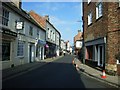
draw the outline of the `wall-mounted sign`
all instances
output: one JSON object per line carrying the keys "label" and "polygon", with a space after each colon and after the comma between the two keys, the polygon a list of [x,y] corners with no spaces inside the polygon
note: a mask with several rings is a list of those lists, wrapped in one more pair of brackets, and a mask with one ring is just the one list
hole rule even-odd
{"label": "wall-mounted sign", "polygon": [[76,41],[76,48],[82,48],[82,41]]}
{"label": "wall-mounted sign", "polygon": [[17,37],[17,33],[13,32],[9,30],[3,30],[3,32],[1,33],[12,36]]}
{"label": "wall-mounted sign", "polygon": [[18,30],[22,30],[24,27],[24,22],[22,21],[16,21],[16,29]]}

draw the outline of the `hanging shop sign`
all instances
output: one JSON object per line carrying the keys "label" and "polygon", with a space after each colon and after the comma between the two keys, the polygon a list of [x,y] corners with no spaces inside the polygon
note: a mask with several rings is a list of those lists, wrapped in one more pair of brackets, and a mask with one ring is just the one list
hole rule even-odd
{"label": "hanging shop sign", "polygon": [[16,21],[16,29],[19,30],[23,30],[24,26],[24,22],[22,21]]}

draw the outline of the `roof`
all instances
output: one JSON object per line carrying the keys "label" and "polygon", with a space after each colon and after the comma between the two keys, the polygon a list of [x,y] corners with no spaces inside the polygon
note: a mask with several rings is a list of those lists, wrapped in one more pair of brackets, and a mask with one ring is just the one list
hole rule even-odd
{"label": "roof", "polygon": [[37,22],[32,19],[34,18],[31,18],[31,17],[27,12],[20,8],[19,8],[11,2],[2,2],[3,4],[10,8],[18,14],[20,15],[29,21],[36,26],[42,29],[44,28],[41,28],[39,24],[37,23],[35,23]]}
{"label": "roof", "polygon": [[51,24],[47,19],[46,21],[56,30],[59,34],[61,38],[61,35],[59,31],[55,28],[53,24]]}
{"label": "roof", "polygon": [[29,12],[29,15],[42,27],[45,31],[46,27],[46,19],[36,13],[32,10]]}

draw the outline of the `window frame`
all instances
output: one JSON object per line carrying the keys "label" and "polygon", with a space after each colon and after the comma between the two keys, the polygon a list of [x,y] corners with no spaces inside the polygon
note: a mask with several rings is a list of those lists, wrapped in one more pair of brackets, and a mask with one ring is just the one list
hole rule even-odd
{"label": "window frame", "polygon": [[92,12],[91,10],[88,14],[88,25],[92,24]]}
{"label": "window frame", "polygon": [[89,3],[93,0],[87,0],[88,4],[91,4]]}
{"label": "window frame", "polygon": [[[10,15],[9,17],[10,11],[9,10],[3,7],[2,10],[2,25],[7,26],[9,26],[9,19]],[[6,14],[7,14],[7,15],[6,16]]]}
{"label": "window frame", "polygon": [[33,27],[31,26],[29,26],[29,35],[32,36],[33,36]]}
{"label": "window frame", "polygon": [[[103,16],[103,3],[102,2],[98,2],[96,5],[96,19],[98,19]],[[101,6],[100,7],[100,5],[101,5]]]}
{"label": "window frame", "polygon": [[[20,40],[18,40],[17,51],[17,57],[24,57],[24,52],[25,42]],[[21,53],[22,51],[22,55]],[[21,45],[23,46],[20,46]],[[21,49],[21,47],[22,47],[22,48]]]}
{"label": "window frame", "polygon": [[40,32],[38,28],[37,31],[37,38],[40,39]]}

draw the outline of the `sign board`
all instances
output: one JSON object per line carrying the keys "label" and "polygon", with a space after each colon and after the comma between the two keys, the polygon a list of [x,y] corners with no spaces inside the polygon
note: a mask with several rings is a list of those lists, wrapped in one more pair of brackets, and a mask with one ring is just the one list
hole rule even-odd
{"label": "sign board", "polygon": [[10,30],[9,30],[2,28],[2,33],[8,35],[12,36],[17,37],[17,33]]}
{"label": "sign board", "polygon": [[76,41],[76,48],[82,48],[82,41]]}
{"label": "sign board", "polygon": [[24,25],[24,22],[22,21],[16,21],[16,29],[18,30],[22,30]]}

